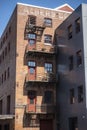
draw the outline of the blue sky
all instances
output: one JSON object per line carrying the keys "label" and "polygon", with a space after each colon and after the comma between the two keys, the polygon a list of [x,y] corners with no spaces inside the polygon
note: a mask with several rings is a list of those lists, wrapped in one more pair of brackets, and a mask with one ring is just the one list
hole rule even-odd
{"label": "blue sky", "polygon": [[8,21],[14,9],[14,7],[15,7],[17,2],[29,4],[40,6],[45,7],[51,8],[55,8],[64,4],[67,3],[72,7],[75,9],[76,8],[82,3],[87,3],[87,0],[0,0],[0,36],[1,36],[5,28],[7,23],[8,23]]}

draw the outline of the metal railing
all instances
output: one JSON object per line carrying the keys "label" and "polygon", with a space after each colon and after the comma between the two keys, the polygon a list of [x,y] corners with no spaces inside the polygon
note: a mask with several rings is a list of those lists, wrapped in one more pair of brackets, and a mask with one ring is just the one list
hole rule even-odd
{"label": "metal railing", "polygon": [[31,78],[29,73],[27,73],[25,78],[25,82],[33,81],[40,82],[55,82],[56,80],[56,74],[54,73],[40,74],[35,76],[35,78],[31,79],[33,78]]}
{"label": "metal railing", "polygon": [[36,104],[35,105],[27,104],[26,107],[26,113],[38,113],[36,114],[43,113],[41,114],[50,113],[54,113],[55,111],[55,105],[53,104],[44,104],[40,105]]}
{"label": "metal railing", "polygon": [[52,47],[49,49],[44,48],[46,47],[42,48],[39,48],[39,49],[35,47],[33,48],[31,49],[33,50],[30,49],[29,44],[27,44],[26,49],[25,53],[26,51],[26,53],[30,52],[34,53],[33,52],[45,53],[49,53],[47,54],[51,53],[55,53],[55,49],[56,48]]}

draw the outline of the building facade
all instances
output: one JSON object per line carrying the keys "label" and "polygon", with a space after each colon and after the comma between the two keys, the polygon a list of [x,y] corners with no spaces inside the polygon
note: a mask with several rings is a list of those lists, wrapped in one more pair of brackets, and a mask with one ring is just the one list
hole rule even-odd
{"label": "building facade", "polygon": [[58,128],[61,130],[86,130],[87,128],[87,84],[87,35],[87,4],[82,4],[74,11],[73,12],[57,29],[56,32],[57,41],[58,45],[58,49],[57,62],[58,60],[57,66],[57,70],[59,78],[59,80],[57,90],[57,107],[58,113],[57,111],[58,123]]}
{"label": "building facade", "polygon": [[51,9],[24,4],[18,3],[0,39],[0,130],[36,130],[42,130],[46,129],[55,130],[56,128],[56,85],[58,81],[57,79],[56,72],[56,49],[55,45],[54,34],[55,30],[65,18],[69,16],[73,10],[70,6],[66,5],[59,7],[61,8]]}

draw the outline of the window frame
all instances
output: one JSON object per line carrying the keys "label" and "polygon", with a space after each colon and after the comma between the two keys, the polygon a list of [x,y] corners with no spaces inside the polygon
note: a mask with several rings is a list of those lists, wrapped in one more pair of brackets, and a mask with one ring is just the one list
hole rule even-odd
{"label": "window frame", "polygon": [[76,52],[77,63],[77,67],[80,67],[82,64],[82,51],[80,50]]}
{"label": "window frame", "polygon": [[[52,19],[50,18],[44,18],[44,25],[47,27],[52,27]],[[50,24],[49,22],[50,20]]]}
{"label": "window frame", "polygon": [[[34,33],[29,33],[28,35],[27,33],[28,40],[28,44],[31,46],[35,45],[36,41],[36,34]],[[30,42],[33,41],[33,43]]]}
{"label": "window frame", "polygon": [[30,61],[32,60],[28,61],[28,67],[32,67],[35,68],[36,66],[36,62],[34,61]]}
{"label": "window frame", "polygon": [[[53,91],[49,90],[48,90],[44,92],[44,103],[49,104],[53,103]],[[49,94],[50,94],[50,95],[49,96]]]}
{"label": "window frame", "polygon": [[68,27],[68,40],[72,38],[73,27],[71,23]]}
{"label": "window frame", "polygon": [[69,69],[70,71],[73,70],[74,65],[73,67],[74,64],[73,63],[74,60],[73,55],[70,55],[69,58]]}
{"label": "window frame", "polygon": [[46,44],[51,45],[52,45],[52,35],[46,34],[44,36],[44,44],[48,45]]}
{"label": "window frame", "polygon": [[79,103],[83,102],[84,98],[83,100],[83,85],[79,85],[81,86],[78,86],[78,101]]}
{"label": "window frame", "polygon": [[81,28],[81,24],[80,17],[76,19],[75,22],[75,32],[78,33],[79,33]]}
{"label": "window frame", "polygon": [[[27,92],[29,93],[28,94],[29,104],[34,104],[36,102],[34,102],[36,98],[37,95],[36,91],[32,90]],[[32,95],[33,95],[33,96],[32,97]]]}
{"label": "window frame", "polygon": [[45,72],[50,73],[54,72],[53,71],[53,63],[47,62],[45,62],[44,65]]}
{"label": "window frame", "polygon": [[8,95],[7,98],[7,114],[10,114],[11,104],[11,95]]}
{"label": "window frame", "polygon": [[3,107],[3,100],[1,98],[0,103],[0,115],[2,115]]}
{"label": "window frame", "polygon": [[[29,15],[29,20],[28,18],[29,24],[30,25],[36,25],[36,16],[33,15]],[[32,19],[33,19],[33,20],[32,21]]]}
{"label": "window frame", "polygon": [[74,88],[72,88],[69,90],[70,94],[70,99],[69,97],[70,101],[70,104],[74,104],[75,102],[75,92]]}

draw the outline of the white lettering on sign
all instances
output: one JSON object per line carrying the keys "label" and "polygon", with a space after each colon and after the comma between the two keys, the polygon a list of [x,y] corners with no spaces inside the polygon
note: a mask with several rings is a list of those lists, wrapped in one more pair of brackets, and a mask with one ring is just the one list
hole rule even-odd
{"label": "white lettering on sign", "polygon": [[[52,18],[56,17],[56,12],[52,11],[43,10],[32,8],[24,8],[24,9],[19,11],[18,14],[21,15],[36,15],[37,16],[38,15],[46,17],[51,17]],[[60,17],[61,17],[61,16],[60,15]]]}

